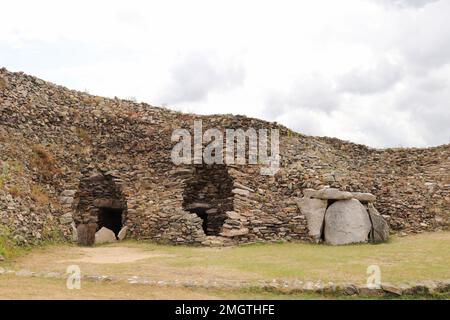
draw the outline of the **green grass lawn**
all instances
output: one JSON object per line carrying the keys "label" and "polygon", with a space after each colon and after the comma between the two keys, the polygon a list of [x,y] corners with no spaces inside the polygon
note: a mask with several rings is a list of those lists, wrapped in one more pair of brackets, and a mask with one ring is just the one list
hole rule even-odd
{"label": "green grass lawn", "polygon": [[348,282],[365,283],[367,277],[366,272],[368,265],[379,265],[382,273],[382,281],[391,282],[399,282],[425,280],[439,280],[450,279],[450,233],[432,233],[392,239],[389,243],[374,245],[367,244],[335,247],[320,245],[293,243],[267,244],[259,244],[223,249],[188,248],[184,247],[164,247],[147,244],[139,245],[148,250],[155,250],[173,254],[177,257],[173,259],[166,258],[164,263],[171,267],[180,268],[212,267],[224,268],[245,273],[250,273],[261,279],[280,278],[294,278],[308,280],[317,280],[337,282]]}
{"label": "green grass lawn", "polygon": [[[450,279],[450,232],[442,232],[416,235],[401,238],[393,237],[389,243],[374,245],[366,244],[335,247],[331,246],[297,243],[257,244],[225,248],[214,248],[158,245],[150,243],[132,241],[86,249],[71,245],[51,245],[35,249],[12,260],[7,263],[11,268],[35,271],[52,271],[65,272],[68,264],[79,264],[84,274],[95,274],[125,276],[143,276],[157,280],[245,280],[250,281],[280,279],[293,279],[339,283],[348,282],[364,284],[367,278],[366,272],[368,265],[378,265],[381,269],[382,282],[400,283],[427,280],[443,280]],[[122,263],[102,263],[77,260],[89,255],[100,258],[107,252],[120,256],[144,254],[142,258],[132,262]]]}
{"label": "green grass lawn", "polygon": [[[120,277],[139,276],[154,280],[225,281],[250,281],[280,279],[296,279],[306,281],[314,281],[364,284],[367,278],[366,271],[368,266],[376,264],[381,268],[382,282],[403,283],[427,280],[441,280],[450,279],[450,232],[441,232],[416,235],[401,238],[393,237],[389,243],[376,245],[363,244],[337,247],[300,243],[257,244],[223,248],[215,248],[159,245],[146,242],[128,241],[120,243],[89,248],[83,248],[69,244],[51,244],[26,250],[18,250],[4,262],[0,262],[0,267],[17,270],[24,269],[37,272],[50,271],[65,273],[67,266],[73,264],[79,265],[83,274],[116,276]],[[24,278],[13,275],[1,275],[0,280],[0,299],[220,299],[359,299],[364,297],[350,297],[342,295],[324,295],[249,287],[238,289],[214,288],[157,287],[146,285],[136,285],[125,282],[102,283],[83,281],[82,290],[67,290],[64,279],[48,279],[40,277]],[[402,296],[401,299],[448,299],[448,295],[436,296]]]}
{"label": "green grass lawn", "polygon": [[192,289],[186,288],[160,287],[144,285],[133,285],[125,283],[103,283],[82,282],[81,290],[70,290],[66,288],[66,281],[62,279],[28,278],[22,278],[11,275],[2,275],[0,278],[0,300],[11,299],[48,299],[52,300],[65,299],[75,300],[84,299],[106,299],[153,300],[157,299],[174,300],[182,299],[195,300],[214,300],[219,299],[232,300],[273,300],[282,299],[286,300],[351,299],[449,299],[448,295],[387,297],[370,297],[335,295],[325,295],[310,293],[293,293],[273,292],[262,289],[249,288],[247,289],[206,289],[200,288]]}

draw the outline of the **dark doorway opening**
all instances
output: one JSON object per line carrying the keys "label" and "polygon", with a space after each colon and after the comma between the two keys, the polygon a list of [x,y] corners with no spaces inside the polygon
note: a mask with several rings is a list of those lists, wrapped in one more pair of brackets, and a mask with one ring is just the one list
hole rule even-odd
{"label": "dark doorway opening", "polygon": [[205,233],[206,234],[208,235],[209,234],[208,229],[208,215],[205,208],[194,208],[187,211],[189,211],[190,212],[194,214],[195,214],[202,219],[202,228]]}
{"label": "dark doorway opening", "polygon": [[191,213],[196,215],[202,219],[202,228],[206,236],[220,236],[223,226],[227,218],[227,212],[233,211],[233,203],[234,197],[232,193],[233,185],[233,180],[228,172],[228,168],[224,165],[197,165],[194,168],[192,177],[186,183],[183,193],[183,209]]}
{"label": "dark doorway opening", "polygon": [[122,228],[122,219],[123,209],[111,208],[105,207],[103,208],[99,208],[98,217],[98,228],[100,229],[103,227],[107,228],[113,231],[117,237],[119,233]]}

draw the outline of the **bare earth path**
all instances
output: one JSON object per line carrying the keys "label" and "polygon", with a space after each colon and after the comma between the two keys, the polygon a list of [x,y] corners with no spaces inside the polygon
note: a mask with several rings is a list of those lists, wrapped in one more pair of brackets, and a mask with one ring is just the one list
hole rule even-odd
{"label": "bare earth path", "polygon": [[174,257],[174,255],[157,253],[152,253],[136,248],[121,246],[115,247],[105,247],[83,248],[80,249],[81,257],[77,259],[67,260],[58,261],[57,263],[76,263],[99,264],[114,264],[131,263],[136,262],[140,260],[151,259],[166,257]]}
{"label": "bare earth path", "polygon": [[[225,290],[228,284],[253,283],[260,281],[286,281],[303,280],[340,283],[349,282],[366,284],[368,266],[375,265],[380,267],[382,275],[382,282],[403,283],[432,280],[450,280],[450,232],[441,232],[392,239],[390,243],[377,245],[357,245],[338,247],[297,243],[259,244],[227,248],[182,247],[165,246],[131,241],[90,248],[84,248],[66,244],[53,245],[37,248],[12,260],[0,264],[0,268],[18,271],[23,270],[36,273],[36,277],[22,278],[14,274],[0,275],[0,298],[85,298],[172,299],[185,298],[200,299],[256,297],[261,298],[273,297],[267,293]],[[191,281],[209,284],[223,284],[223,288],[211,287],[202,288],[140,286],[125,282],[97,283],[83,282],[83,290],[66,290],[64,279],[45,279],[42,275],[49,273],[57,273],[64,276],[69,265],[78,265],[83,275],[109,276],[127,280],[134,277],[162,283],[175,282],[185,283]],[[291,295],[291,298],[308,297]]]}

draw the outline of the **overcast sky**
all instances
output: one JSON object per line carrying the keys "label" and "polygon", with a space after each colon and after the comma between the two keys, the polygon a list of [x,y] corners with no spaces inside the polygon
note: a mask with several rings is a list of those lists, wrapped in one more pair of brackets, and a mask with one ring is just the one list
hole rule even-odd
{"label": "overcast sky", "polygon": [[156,105],[165,105],[178,110],[205,114],[214,113],[243,114],[281,123],[301,133],[331,136],[375,147],[411,146],[422,147],[450,143],[450,0],[412,0],[216,1],[166,1],[88,1],[2,0],[0,24],[0,65],[12,71],[22,71],[65,86],[99,95],[124,98],[131,97]]}

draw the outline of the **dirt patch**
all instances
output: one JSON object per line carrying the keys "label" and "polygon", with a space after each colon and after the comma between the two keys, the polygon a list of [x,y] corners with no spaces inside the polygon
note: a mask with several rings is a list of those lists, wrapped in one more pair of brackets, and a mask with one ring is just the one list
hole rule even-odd
{"label": "dirt patch", "polygon": [[62,260],[56,262],[59,263],[65,263],[69,262],[74,263],[105,264],[113,264],[130,263],[138,261],[152,258],[171,257],[175,257],[175,255],[168,254],[154,253],[149,252],[138,249],[126,247],[98,247],[94,248],[81,248],[80,251],[82,257],[76,259]]}

